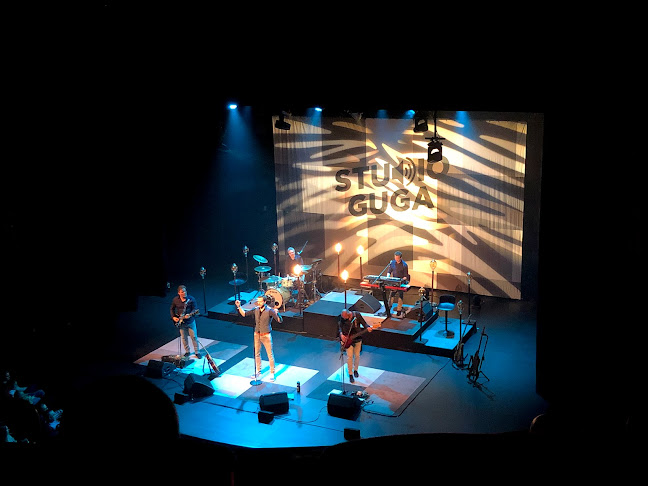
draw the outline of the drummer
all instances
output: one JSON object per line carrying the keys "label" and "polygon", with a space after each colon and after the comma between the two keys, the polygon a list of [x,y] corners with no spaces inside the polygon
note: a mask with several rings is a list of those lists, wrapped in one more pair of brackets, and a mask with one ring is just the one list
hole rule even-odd
{"label": "drummer", "polygon": [[296,277],[297,275],[294,268],[297,265],[304,266],[303,260],[300,254],[296,253],[294,247],[289,247],[287,250],[288,257],[286,258],[285,267],[285,276],[291,276]]}

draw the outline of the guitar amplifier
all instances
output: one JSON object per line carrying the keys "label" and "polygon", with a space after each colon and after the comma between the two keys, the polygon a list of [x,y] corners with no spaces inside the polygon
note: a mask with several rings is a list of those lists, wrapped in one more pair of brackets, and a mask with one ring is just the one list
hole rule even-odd
{"label": "guitar amplifier", "polygon": [[260,396],[259,403],[261,411],[271,412],[275,414],[281,414],[288,413],[289,407],[287,392],[274,392],[276,393],[265,394]]}
{"label": "guitar amplifier", "polygon": [[188,362],[183,356],[179,355],[164,355],[166,356],[162,356],[161,361],[173,364],[176,367],[181,369],[185,367],[188,363]]}

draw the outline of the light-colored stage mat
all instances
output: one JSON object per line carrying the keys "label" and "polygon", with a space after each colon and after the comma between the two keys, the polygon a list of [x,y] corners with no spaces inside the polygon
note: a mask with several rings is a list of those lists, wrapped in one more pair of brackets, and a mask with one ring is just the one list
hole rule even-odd
{"label": "light-colored stage mat", "polygon": [[[390,416],[398,416],[416,396],[421,389],[425,387],[430,380],[429,379],[361,366],[358,368],[359,375],[351,385],[345,366],[339,368],[323,383],[310,393],[307,397],[327,401],[329,393],[354,393],[358,391],[365,391],[369,395],[364,401],[362,410],[373,413]],[[342,374],[344,368],[344,377]]]}

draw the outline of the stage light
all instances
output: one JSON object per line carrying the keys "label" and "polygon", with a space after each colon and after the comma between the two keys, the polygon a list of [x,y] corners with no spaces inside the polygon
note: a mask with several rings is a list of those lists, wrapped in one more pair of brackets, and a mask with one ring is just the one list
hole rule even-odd
{"label": "stage light", "polygon": [[363,254],[364,250],[363,246],[361,245],[360,244],[357,248],[357,254],[361,256]]}
{"label": "stage light", "polygon": [[315,111],[320,112],[322,112],[322,108],[320,107],[315,107],[315,109],[314,107]]}
{"label": "stage light", "polygon": [[432,138],[428,145],[428,153],[427,162],[437,162],[442,160],[442,144],[439,139]]}
{"label": "stage light", "polygon": [[437,162],[442,160],[442,145],[441,140],[446,140],[442,137],[438,136],[437,131],[437,115],[435,110],[434,115],[434,137],[427,137],[425,138],[431,141],[428,144],[428,153],[427,162]]}
{"label": "stage light", "polygon": [[342,248],[342,245],[339,243],[338,242],[335,246],[335,249],[338,254],[339,254]]}
{"label": "stage light", "polygon": [[291,125],[285,121],[285,116],[286,114],[287,113],[283,112],[279,115],[279,119],[275,122],[275,128],[282,130],[290,130]]}
{"label": "stage light", "polygon": [[237,104],[233,103],[229,104],[228,108],[231,110],[233,110],[237,108]]}
{"label": "stage light", "polygon": [[341,278],[344,280],[345,284],[349,276],[349,274],[347,270],[343,270],[341,274]]}
{"label": "stage light", "polygon": [[426,118],[420,116],[416,116],[414,119],[414,127],[413,131],[416,133],[422,133],[428,131],[428,126]]}
{"label": "stage light", "polygon": [[296,265],[295,265],[293,269],[293,273],[297,275],[300,275],[302,270],[301,266],[298,264]]}

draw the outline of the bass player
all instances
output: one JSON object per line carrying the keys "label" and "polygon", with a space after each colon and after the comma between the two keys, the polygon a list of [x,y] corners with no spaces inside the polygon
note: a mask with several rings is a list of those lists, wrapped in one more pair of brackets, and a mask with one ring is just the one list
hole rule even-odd
{"label": "bass player", "polygon": [[[360,313],[356,311],[351,311],[344,309],[341,313],[338,319],[338,330],[342,351],[346,350],[347,356],[347,367],[350,383],[355,382],[354,377],[359,377],[358,371],[359,367],[360,353],[362,345],[362,339],[360,335],[366,332],[371,332],[374,328],[368,325]],[[360,330],[361,326],[365,330]]]}

